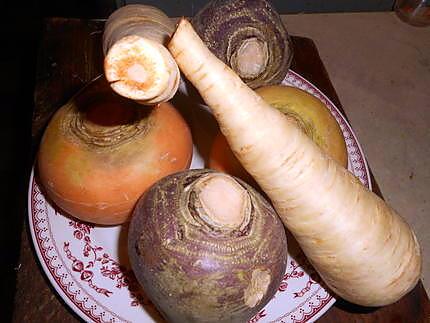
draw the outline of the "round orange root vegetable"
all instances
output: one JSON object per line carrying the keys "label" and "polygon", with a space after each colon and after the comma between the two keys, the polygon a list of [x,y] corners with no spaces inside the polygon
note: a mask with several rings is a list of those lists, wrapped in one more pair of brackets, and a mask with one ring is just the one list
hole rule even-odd
{"label": "round orange root vegetable", "polygon": [[189,168],[192,156],[192,141],[189,129],[185,121],[177,110],[170,103],[164,103],[152,108],[143,109],[137,103],[123,98],[113,93],[104,79],[100,78],[91,83],[57,111],[48,126],[41,141],[38,157],[38,167],[40,179],[50,199],[60,208],[80,220],[103,225],[115,225],[127,221],[137,200],[143,192],[158,180],[169,174]]}
{"label": "round orange root vegetable", "polygon": [[[310,94],[300,89],[291,86],[277,85],[260,87],[254,91],[261,96],[265,102],[269,104],[283,113],[300,127],[308,137],[312,139],[325,153],[347,169],[348,163],[348,158],[346,146],[342,132],[336,120],[324,104],[319,100]],[[208,167],[214,169],[228,173],[241,178],[249,183],[254,181],[247,171],[244,169],[231,150],[225,138],[220,131],[215,137],[209,155]]]}

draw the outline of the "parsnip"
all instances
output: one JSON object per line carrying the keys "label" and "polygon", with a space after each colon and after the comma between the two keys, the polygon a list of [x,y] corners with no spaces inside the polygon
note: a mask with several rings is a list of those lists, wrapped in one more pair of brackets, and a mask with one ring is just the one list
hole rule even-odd
{"label": "parsnip", "polygon": [[105,75],[114,91],[123,96],[137,101],[145,105],[153,105],[170,100],[175,94],[178,88],[180,80],[180,74],[176,63],[165,46],[174,30],[174,24],[163,12],[156,8],[148,5],[137,4],[122,7],[111,14],[106,23],[103,36],[103,49],[105,56],[104,65]]}
{"label": "parsnip", "polygon": [[188,21],[182,18],[168,47],[185,76],[193,83],[212,110],[233,151],[245,168],[255,179],[271,200],[283,222],[296,238],[310,261],[326,283],[334,292],[351,302],[368,306],[380,306],[395,302],[415,286],[420,277],[422,262],[420,248],[414,233],[405,221],[377,195],[368,190],[350,173],[327,156],[292,122],[276,109],[272,108],[242,82],[238,76],[207,49]]}

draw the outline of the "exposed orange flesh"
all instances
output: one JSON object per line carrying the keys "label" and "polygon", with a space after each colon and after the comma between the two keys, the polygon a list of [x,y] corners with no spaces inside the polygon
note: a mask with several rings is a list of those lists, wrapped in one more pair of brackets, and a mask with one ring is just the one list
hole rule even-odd
{"label": "exposed orange flesh", "polygon": [[[137,89],[141,91],[146,91],[153,86],[155,80],[154,79],[154,63],[148,58],[144,56],[135,54],[137,55],[131,55],[122,59],[116,63],[114,67],[118,76],[118,79],[125,83],[128,87]],[[143,74],[137,72],[136,69],[141,69],[145,71],[145,77],[141,76]],[[133,69],[136,71],[133,73]]]}
{"label": "exposed orange flesh", "polygon": [[221,132],[218,132],[214,139],[209,155],[208,166],[209,168],[223,172],[234,176],[239,178],[243,180],[249,184],[255,186],[254,184],[256,184],[252,177],[243,167],[231,150],[226,139]]}

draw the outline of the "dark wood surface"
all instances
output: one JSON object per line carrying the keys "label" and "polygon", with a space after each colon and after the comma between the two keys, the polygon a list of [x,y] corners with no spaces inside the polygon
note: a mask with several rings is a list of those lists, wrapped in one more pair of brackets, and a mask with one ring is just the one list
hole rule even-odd
{"label": "dark wood surface", "polygon": [[[101,42],[103,21],[54,18],[46,20],[38,58],[38,65],[33,124],[33,152],[37,152],[37,146],[44,128],[52,114],[75,93],[89,81],[102,72],[102,61]],[[13,322],[75,322],[80,321],[79,317],[66,305],[50,284],[40,265],[32,244],[27,220],[21,237],[20,266],[17,275],[17,289],[15,297]],[[430,322],[430,304],[421,282],[415,288],[415,289],[395,304],[379,308],[366,308],[353,305],[339,299],[334,306],[320,318],[320,322]],[[292,69],[311,81],[331,99],[339,109],[343,110],[313,41],[302,37],[293,37],[295,53]],[[375,181],[374,186],[380,194]]]}
{"label": "dark wood surface", "polygon": [[[369,0],[354,1],[336,0],[306,1],[300,0],[291,0],[287,1],[283,0],[271,0],[271,1],[278,12],[282,14],[303,13],[322,13],[345,12],[358,12],[385,11],[389,11],[393,9],[394,0],[377,0],[379,1]],[[195,15],[197,11],[209,2],[209,0],[194,0],[182,1],[160,0],[121,0],[120,3],[126,5],[136,3],[142,3],[159,7],[170,16]]]}

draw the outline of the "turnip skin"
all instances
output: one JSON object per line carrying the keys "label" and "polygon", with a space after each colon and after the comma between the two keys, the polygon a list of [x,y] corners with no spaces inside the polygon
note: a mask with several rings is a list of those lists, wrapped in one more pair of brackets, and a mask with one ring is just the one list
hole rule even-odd
{"label": "turnip skin", "polygon": [[[290,86],[278,85],[260,87],[254,91],[273,107],[281,111],[298,124],[301,129],[329,156],[346,168],[348,167],[348,156],[345,142],[341,128],[326,106],[320,100],[303,90]],[[225,138],[221,132],[217,132],[213,140],[208,160],[208,168],[226,172],[234,176],[239,177],[255,187],[258,186],[250,175],[243,168],[232,152]]]}
{"label": "turnip skin", "polygon": [[169,174],[189,168],[192,157],[193,145],[190,131],[186,122],[174,106],[167,102],[151,108],[143,108],[135,102],[121,97],[112,91],[104,78],[100,77],[88,84],[64,105],[57,110],[44,132],[39,148],[37,159],[38,176],[49,198],[64,212],[80,220],[101,225],[117,225],[128,221],[135,203],[143,192],[159,179]]}
{"label": "turnip skin", "polygon": [[288,33],[276,9],[269,1],[263,0],[246,1],[242,0],[211,0],[193,17],[191,22],[197,33],[212,52],[221,60],[235,71],[249,87],[256,88],[266,85],[281,83],[288,71],[293,57],[293,46]]}
{"label": "turnip skin", "polygon": [[134,273],[147,294],[167,320],[174,322],[245,322],[258,312],[272,297],[277,290],[285,272],[287,261],[287,249],[285,232],[282,224],[269,204],[247,184],[237,179],[234,180],[249,193],[251,217],[234,230],[210,225],[197,215],[193,197],[197,189],[198,181],[213,175],[231,178],[230,176],[209,170],[192,170],[167,176],[155,184],[137,203],[129,228],[129,256]]}

